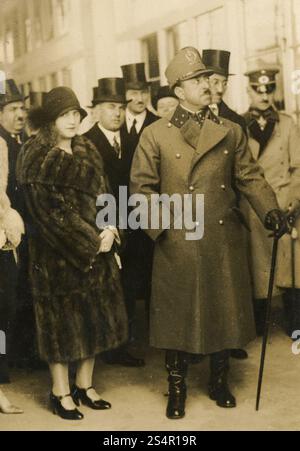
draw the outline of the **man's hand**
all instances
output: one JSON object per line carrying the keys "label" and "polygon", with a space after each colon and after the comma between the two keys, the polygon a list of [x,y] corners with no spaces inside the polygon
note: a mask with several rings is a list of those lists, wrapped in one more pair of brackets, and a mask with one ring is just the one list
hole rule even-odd
{"label": "man's hand", "polygon": [[267,213],[264,224],[265,228],[274,232],[274,237],[275,235],[278,239],[286,233],[288,232],[288,229],[286,217],[282,211],[277,209],[274,209]]}
{"label": "man's hand", "polygon": [[300,200],[296,199],[290,203],[286,212],[287,218],[288,223],[292,226],[294,225],[297,218],[300,214]]}
{"label": "man's hand", "polygon": [[101,242],[98,254],[99,253],[103,252],[105,253],[110,252],[111,249],[115,238],[115,236],[112,230],[108,229],[106,229],[100,234]]}

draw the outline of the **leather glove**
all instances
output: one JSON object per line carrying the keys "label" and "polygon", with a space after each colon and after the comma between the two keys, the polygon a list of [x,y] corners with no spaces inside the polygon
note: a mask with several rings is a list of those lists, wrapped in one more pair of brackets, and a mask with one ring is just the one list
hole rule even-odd
{"label": "leather glove", "polygon": [[275,235],[278,239],[286,233],[288,232],[288,229],[286,217],[282,211],[277,209],[275,209],[268,212],[265,218],[264,224],[265,228],[274,232],[274,237]]}

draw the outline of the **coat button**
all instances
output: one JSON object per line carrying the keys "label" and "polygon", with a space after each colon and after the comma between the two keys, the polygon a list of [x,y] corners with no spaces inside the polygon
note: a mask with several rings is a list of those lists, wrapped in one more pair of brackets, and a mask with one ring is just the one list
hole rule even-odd
{"label": "coat button", "polygon": [[200,224],[197,220],[195,223],[195,227],[199,227]]}
{"label": "coat button", "polygon": [[230,154],[229,153],[229,152],[226,148],[224,151],[225,156],[226,155]]}
{"label": "coat button", "polygon": [[168,124],[168,128],[171,128],[172,126],[173,125],[169,122]]}
{"label": "coat button", "polygon": [[177,159],[180,159],[181,158],[181,154],[177,153],[176,156]]}
{"label": "coat button", "polygon": [[226,188],[224,184],[222,184],[221,187],[222,190],[225,190]]}
{"label": "coat button", "polygon": [[195,187],[194,189],[194,186],[190,185],[192,186],[189,186],[189,190],[192,191],[194,191]]}
{"label": "coat button", "polygon": [[219,220],[219,224],[222,225],[224,225],[224,221],[223,220]]}
{"label": "coat button", "polygon": [[221,125],[223,125],[223,121],[220,120],[219,123]]}

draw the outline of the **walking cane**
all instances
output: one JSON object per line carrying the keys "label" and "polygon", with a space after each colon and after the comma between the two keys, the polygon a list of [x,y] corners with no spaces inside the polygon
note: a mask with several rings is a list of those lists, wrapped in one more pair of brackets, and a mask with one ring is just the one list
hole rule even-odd
{"label": "walking cane", "polygon": [[263,375],[265,358],[268,337],[271,315],[271,310],[273,287],[274,283],[276,262],[278,245],[278,241],[279,239],[275,232],[272,251],[271,267],[269,281],[267,303],[267,310],[266,319],[263,338],[261,354],[259,373],[257,390],[256,403],[256,411],[258,411],[259,407],[261,391]]}

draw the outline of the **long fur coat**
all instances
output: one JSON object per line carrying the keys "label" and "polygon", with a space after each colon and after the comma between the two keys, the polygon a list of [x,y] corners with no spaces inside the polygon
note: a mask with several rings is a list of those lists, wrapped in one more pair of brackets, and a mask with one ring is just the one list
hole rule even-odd
{"label": "long fur coat", "polygon": [[127,339],[127,321],[120,281],[119,271],[112,252],[98,254],[100,242],[99,235],[101,231],[96,227],[96,197],[107,190],[101,157],[87,138],[78,136],[72,142],[73,156],[58,148],[50,146],[42,133],[30,140],[23,149],[22,162],[19,166],[18,179],[23,188],[29,216],[30,275],[34,299],[39,349],[42,358],[49,362],[68,362],[93,356],[100,352],[117,347]]}

